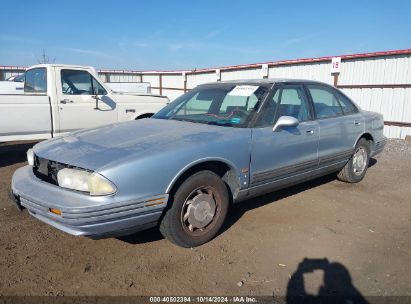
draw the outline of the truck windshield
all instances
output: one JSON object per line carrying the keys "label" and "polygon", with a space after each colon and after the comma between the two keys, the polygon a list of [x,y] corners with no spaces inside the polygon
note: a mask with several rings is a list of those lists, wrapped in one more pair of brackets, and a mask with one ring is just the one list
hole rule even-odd
{"label": "truck windshield", "polygon": [[260,106],[269,90],[266,86],[250,85],[228,84],[219,84],[217,85],[209,85],[196,88],[178,98],[153,116],[153,118],[160,119],[167,119],[209,124],[232,127],[247,127],[249,123]]}

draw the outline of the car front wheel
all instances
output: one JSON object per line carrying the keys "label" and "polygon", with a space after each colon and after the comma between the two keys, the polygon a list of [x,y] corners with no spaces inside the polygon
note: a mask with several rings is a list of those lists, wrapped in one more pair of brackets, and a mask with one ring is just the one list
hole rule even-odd
{"label": "car front wheel", "polygon": [[171,198],[170,207],[166,211],[160,225],[160,230],[164,237],[175,244],[182,247],[196,247],[209,241],[215,237],[223,224],[228,211],[229,201],[228,191],[224,183],[219,176],[210,171],[206,170],[195,173],[183,182]]}

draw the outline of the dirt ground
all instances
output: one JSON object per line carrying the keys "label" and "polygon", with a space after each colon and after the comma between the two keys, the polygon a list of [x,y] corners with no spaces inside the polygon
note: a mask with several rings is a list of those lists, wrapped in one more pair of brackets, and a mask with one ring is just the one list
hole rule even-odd
{"label": "dirt ground", "polygon": [[333,294],[390,295],[411,295],[411,141],[389,141],[385,152],[374,160],[364,180],[358,184],[345,184],[329,176],[239,204],[230,211],[228,221],[220,235],[209,243],[195,249],[178,248],[165,240],[156,229],[119,239],[92,240],[68,235],[30,217],[26,211],[19,213],[12,204],[6,193],[14,170],[25,164],[25,150],[31,145],[23,144],[0,146],[0,295],[149,295],[284,295],[291,293],[318,293],[321,286],[322,292]]}

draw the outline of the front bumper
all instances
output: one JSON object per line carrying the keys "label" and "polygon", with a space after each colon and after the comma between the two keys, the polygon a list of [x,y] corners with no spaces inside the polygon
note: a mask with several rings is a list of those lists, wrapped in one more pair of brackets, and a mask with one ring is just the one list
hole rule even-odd
{"label": "front bumper", "polygon": [[[168,195],[160,195],[134,200],[119,201],[115,196],[90,196],[86,194],[69,190],[50,184],[39,179],[35,176],[30,166],[25,166],[14,173],[12,180],[12,195],[17,199],[17,205],[27,208],[30,214],[34,217],[58,229],[70,234],[78,236],[87,236],[93,238],[98,238],[125,235],[149,228],[156,225],[167,203]],[[61,216],[50,212],[50,208],[61,210]]]}

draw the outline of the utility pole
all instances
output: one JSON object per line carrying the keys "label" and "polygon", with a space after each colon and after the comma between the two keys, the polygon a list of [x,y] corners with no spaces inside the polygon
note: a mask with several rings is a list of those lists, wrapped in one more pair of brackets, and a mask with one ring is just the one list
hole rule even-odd
{"label": "utility pole", "polygon": [[[41,58],[38,62],[38,63],[43,64],[51,63],[50,62],[50,57],[48,56],[47,55],[45,51],[45,50],[44,48],[41,56]],[[54,57],[53,62],[55,62],[55,58]]]}

